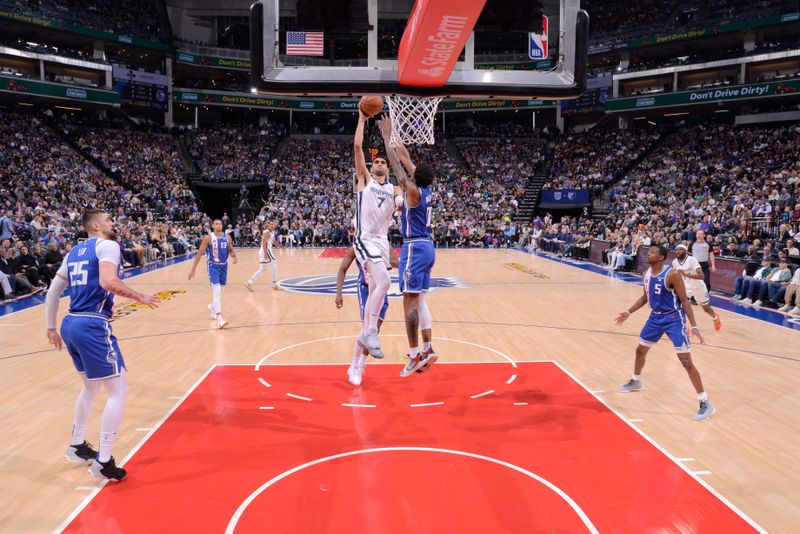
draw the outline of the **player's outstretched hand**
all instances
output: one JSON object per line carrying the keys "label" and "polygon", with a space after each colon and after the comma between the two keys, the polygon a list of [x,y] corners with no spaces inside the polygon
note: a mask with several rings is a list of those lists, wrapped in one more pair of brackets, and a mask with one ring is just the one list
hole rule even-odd
{"label": "player's outstretched hand", "polygon": [[157,308],[160,301],[158,297],[150,295],[139,294],[136,300],[152,309]]}
{"label": "player's outstretched hand", "polygon": [[48,343],[54,345],[58,350],[62,350],[63,346],[62,340],[59,334],[56,330],[47,330]]}
{"label": "player's outstretched hand", "polygon": [[380,128],[382,135],[384,139],[388,139],[391,134],[391,121],[390,117],[386,114],[382,114],[380,120]]}
{"label": "player's outstretched hand", "polygon": [[237,256],[233,256],[232,259],[233,264],[236,264],[238,262],[238,258]]}
{"label": "player's outstretched hand", "polygon": [[696,336],[700,344],[704,346],[705,342],[700,332],[699,328],[695,326],[696,327],[690,327],[690,330],[692,334]]}
{"label": "player's outstretched hand", "polygon": [[195,275],[195,269],[192,269],[189,274],[188,276],[188,280],[191,280]]}
{"label": "player's outstretched hand", "polygon": [[359,121],[362,122],[367,122],[369,118],[361,109],[359,105],[359,111],[358,109],[359,115]]}
{"label": "player's outstretched hand", "polygon": [[630,313],[627,311],[623,312],[621,312],[617,317],[614,322],[616,326],[620,326],[621,325],[630,317]]}
{"label": "player's outstretched hand", "polygon": [[343,299],[341,294],[340,294],[336,296],[335,301],[335,302],[337,309],[341,309],[343,305]]}

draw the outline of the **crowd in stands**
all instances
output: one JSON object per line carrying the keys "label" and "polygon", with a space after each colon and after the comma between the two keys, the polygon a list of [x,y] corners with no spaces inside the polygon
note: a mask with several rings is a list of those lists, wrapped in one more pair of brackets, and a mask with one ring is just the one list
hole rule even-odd
{"label": "crowd in stands", "polygon": [[624,130],[613,128],[599,131],[592,130],[587,132],[569,134],[561,138],[555,148],[555,152],[546,189],[589,189],[597,193],[620,176],[626,166],[635,160],[659,139],[660,131],[654,128],[631,128]]}
{"label": "crowd in stands", "polygon": [[183,178],[180,160],[172,138],[165,135],[120,129],[94,129],[65,127],[65,135],[74,138],[81,151],[85,156],[99,165],[131,192],[130,209],[135,212],[153,210],[159,218],[174,220],[187,220],[197,209],[194,195]]}
{"label": "crowd in stands", "polygon": [[282,138],[286,136],[285,127],[277,122],[258,126],[243,124],[218,125],[189,135],[185,139],[191,156],[195,161],[206,179],[212,181],[264,181],[276,149]]}
{"label": "crowd in stands", "polygon": [[124,10],[118,3],[99,0],[0,0],[0,6],[6,9],[52,21],[60,21],[108,32],[154,40],[158,40],[159,34],[158,12],[155,0],[130,0],[125,2]]}
{"label": "crowd in stands", "polygon": [[125,267],[141,265],[153,260],[193,250],[203,231],[204,220],[195,211],[181,223],[168,217],[169,211],[158,221],[156,210],[150,200],[158,196],[146,187],[141,193],[132,191],[116,180],[107,175],[64,142],[45,121],[49,117],[0,112],[0,274],[0,300],[41,291],[47,286],[61,262],[62,256],[70,251],[76,240],[84,236],[79,225],[81,214],[85,209],[95,207],[108,210],[117,220]]}

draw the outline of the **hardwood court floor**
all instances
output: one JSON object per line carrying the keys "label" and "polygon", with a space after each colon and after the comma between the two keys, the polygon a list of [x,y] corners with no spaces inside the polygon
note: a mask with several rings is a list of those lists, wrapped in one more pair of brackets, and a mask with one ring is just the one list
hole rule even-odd
{"label": "hardwood court floor", "polygon": [[[694,347],[693,354],[718,413],[707,423],[695,423],[690,417],[696,407],[693,390],[670,345],[663,341],[652,349],[644,374],[645,392],[628,395],[616,394],[614,388],[629,377],[639,330],[647,317],[643,309],[617,330],[611,321],[642,292],[638,286],[515,251],[493,250],[438,250],[435,277],[453,277],[465,287],[443,287],[434,291],[429,300],[434,320],[434,344],[443,361],[500,361],[499,351],[518,361],[554,360],[625,417],[675,457],[694,472],[740,510],[770,532],[793,532],[800,517],[800,468],[796,459],[800,454],[800,399],[793,393],[800,378],[800,333],[722,310],[723,331],[714,333],[709,318],[694,308],[709,345]],[[296,344],[271,356],[270,363],[349,363],[358,314],[355,297],[347,297],[342,311],[335,308],[333,295],[270,290],[266,273],[252,294],[240,284],[257,266],[255,250],[241,250],[241,262],[231,267],[222,309],[231,326],[218,332],[207,317],[210,290],[201,267],[195,280],[187,282],[188,262],[129,279],[131,287],[169,297],[157,311],[124,307],[114,326],[129,369],[131,392],[115,450],[115,457],[123,459],[213,364],[256,363],[268,354]],[[38,307],[0,318],[0,410],[4,431],[0,446],[0,530],[4,532],[46,532],[57,528],[97,484],[83,469],[62,460],[79,383],[66,353],[49,350],[44,334],[43,309]],[[299,291],[318,285],[324,291],[340,260],[319,258],[321,250],[278,250],[280,278]],[[384,329],[384,350],[399,372],[404,352],[401,300],[392,300]],[[89,426],[89,441],[95,442],[104,396],[101,392]],[[456,285],[453,280],[440,280],[441,286]]]}

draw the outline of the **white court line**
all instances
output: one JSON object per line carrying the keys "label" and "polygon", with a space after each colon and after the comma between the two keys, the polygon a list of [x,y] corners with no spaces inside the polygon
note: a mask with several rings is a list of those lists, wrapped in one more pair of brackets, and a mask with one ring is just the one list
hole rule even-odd
{"label": "white court line", "polygon": [[676,461],[681,462],[691,462],[695,461],[695,459],[690,457],[686,458],[676,458]]}
{"label": "white court line", "polygon": [[516,406],[526,406],[529,404],[526,402],[514,402],[513,405]]}
{"label": "white court line", "polygon": [[591,393],[595,394],[599,394],[606,393],[606,391],[604,390],[592,390]]}
{"label": "white court line", "polygon": [[136,431],[139,432],[148,432],[152,429],[149,427],[142,427],[140,428],[136,428]]}
{"label": "white court line", "polygon": [[414,408],[419,407],[426,407],[431,406],[442,405],[446,404],[442,401],[438,401],[440,402],[423,403],[417,404],[410,404],[410,407]]}
{"label": "white court line", "polygon": [[[636,426],[632,424],[615,409],[602,398],[593,394],[597,401],[601,403],[615,415],[628,425],[636,432],[688,474],[711,493],[760,533],[767,534],[767,531],[760,526],[752,519],[698,476],[680,462],[670,453],[663,447]],[[579,385],[587,391],[593,393],[588,388],[569,371],[558,362],[551,362],[559,368]]]}
{"label": "white court line", "polygon": [[305,401],[310,402],[314,400],[311,398],[305,397],[291,393],[285,393],[285,395],[296,399]]}
{"label": "white court line", "polygon": [[262,383],[265,387],[269,388],[272,386],[267,381],[260,377],[258,379],[260,383]]}
{"label": "white court line", "polygon": [[233,534],[240,519],[250,504],[261,494],[276,483],[304,469],[329,461],[351,456],[369,453],[404,451],[414,451],[433,452],[457,455],[487,461],[519,472],[537,481],[552,491],[567,503],[581,520],[591,534],[599,533],[587,515],[573,499],[561,489],[549,481],[538,475],[516,465],[490,457],[457,450],[422,447],[387,447],[352,451],[321,458],[295,467],[278,475],[261,486],[248,496],[239,506],[227,524],[225,534]]}
{"label": "white court line", "polygon": [[494,393],[494,390],[488,390],[488,391],[478,394],[472,396],[469,398],[474,399],[479,398]]}
{"label": "white court line", "polygon": [[345,403],[341,403],[341,406],[347,407],[360,408],[376,408],[377,406],[373,404],[361,404]]}
{"label": "white court line", "polygon": [[514,373],[506,382],[506,384],[511,384],[517,377],[516,373],[515,375]]}
{"label": "white court line", "polygon": [[698,475],[711,475],[712,473],[711,471],[705,470],[702,470],[698,471],[692,471],[693,474]]}
{"label": "white court line", "polygon": [[[348,335],[346,336],[337,336],[306,341],[286,346],[275,350],[265,356],[255,364],[254,370],[258,371],[264,362],[276,354],[298,347],[320,342],[354,338],[358,335]],[[514,368],[518,367],[517,363],[513,358],[502,352],[487,346],[467,341],[444,337],[437,337],[437,340],[454,342],[474,346],[494,353],[498,355],[509,362]],[[406,337],[406,334],[385,334],[380,337]]]}
{"label": "white court line", "polygon": [[627,421],[630,423],[636,423],[643,422],[643,419],[628,419]]}
{"label": "white court line", "polygon": [[75,489],[77,491],[92,491],[97,490],[102,486],[76,486]]}
{"label": "white court line", "polygon": [[263,406],[259,407],[259,410],[273,410],[274,408],[274,406]]}
{"label": "white court line", "polygon": [[[195,383],[187,392],[183,399],[175,404],[156,424],[124,458],[119,465],[123,466],[146,442],[178,408],[205,379],[213,370],[219,364],[212,364],[209,368]],[[91,501],[108,481],[103,481],[91,494],[87,496],[65,520],[55,529],[54,534],[60,534]]]}

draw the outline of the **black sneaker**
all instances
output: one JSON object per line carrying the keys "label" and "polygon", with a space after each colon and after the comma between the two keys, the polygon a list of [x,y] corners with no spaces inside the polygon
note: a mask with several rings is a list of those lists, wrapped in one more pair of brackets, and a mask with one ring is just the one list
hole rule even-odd
{"label": "black sneaker", "polygon": [[69,445],[66,451],[65,459],[71,462],[83,462],[93,460],[97,458],[97,451],[93,449],[92,445],[85,440],[82,444],[76,445]]}
{"label": "black sneaker", "polygon": [[127,474],[125,470],[116,466],[114,457],[111,457],[109,461],[105,463],[103,463],[95,459],[90,466],[89,472],[94,477],[100,479],[106,479],[114,481],[121,481]]}
{"label": "black sneaker", "polygon": [[432,346],[428,350],[421,352],[421,357],[423,364],[420,368],[415,371],[418,373],[423,373],[427,371],[433,363],[434,363],[438,360],[438,356],[434,350]]}

